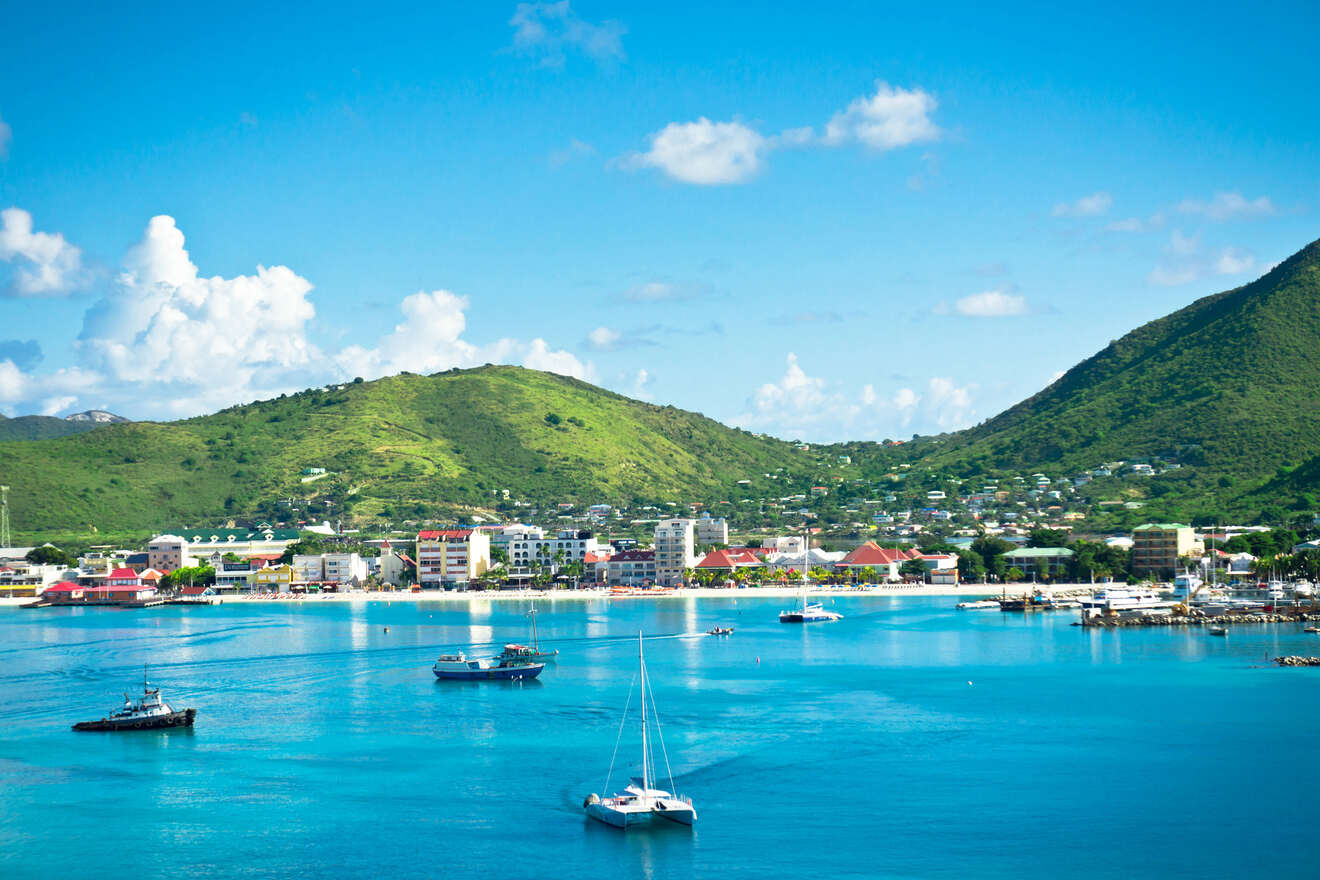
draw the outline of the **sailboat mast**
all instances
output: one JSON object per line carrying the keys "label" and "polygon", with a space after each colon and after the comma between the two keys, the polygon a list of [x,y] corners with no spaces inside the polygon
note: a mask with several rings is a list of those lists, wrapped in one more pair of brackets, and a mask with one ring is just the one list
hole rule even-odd
{"label": "sailboat mast", "polygon": [[531,620],[531,624],[532,646],[534,651],[539,651],[538,639],[536,625],[536,612],[533,604],[529,613]]}
{"label": "sailboat mast", "polygon": [[647,684],[643,648],[643,639],[642,634],[639,630],[639,658],[641,697],[642,766],[642,774],[643,790],[651,789],[650,774],[650,758],[646,707],[647,703]]}

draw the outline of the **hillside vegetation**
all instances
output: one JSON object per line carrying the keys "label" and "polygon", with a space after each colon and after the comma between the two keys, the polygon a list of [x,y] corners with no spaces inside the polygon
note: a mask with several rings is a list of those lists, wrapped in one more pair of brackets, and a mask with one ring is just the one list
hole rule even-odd
{"label": "hillside vegetation", "polygon": [[[737,493],[737,481],[782,468],[801,471],[811,460],[788,443],[733,429],[697,414],[636,401],[566,377],[505,365],[424,376],[410,374],[305,392],[178,422],[117,424],[62,439],[0,445],[0,473],[10,481],[13,519],[23,530],[145,529],[245,515],[279,516],[278,499],[312,500],[308,518],[334,518],[349,510],[357,515],[395,519],[420,518],[472,507],[492,508],[504,494],[542,504],[727,498]],[[304,469],[325,468],[304,483]]]}

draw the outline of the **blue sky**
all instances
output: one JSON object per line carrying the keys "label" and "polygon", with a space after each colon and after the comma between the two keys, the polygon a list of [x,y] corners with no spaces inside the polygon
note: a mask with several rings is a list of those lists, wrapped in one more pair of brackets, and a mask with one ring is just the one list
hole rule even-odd
{"label": "blue sky", "polygon": [[131,15],[94,3],[54,17],[29,5],[6,4],[0,63],[0,410],[10,415],[106,408],[134,418],[176,418],[330,381],[501,361],[555,370],[763,432],[812,440],[877,439],[963,427],[994,415],[1132,328],[1204,295],[1247,282],[1320,235],[1320,75],[1311,61],[1320,23],[1315,3],[1086,8],[852,4],[571,4],[319,5],[292,11],[234,3],[213,10],[141,5]]}

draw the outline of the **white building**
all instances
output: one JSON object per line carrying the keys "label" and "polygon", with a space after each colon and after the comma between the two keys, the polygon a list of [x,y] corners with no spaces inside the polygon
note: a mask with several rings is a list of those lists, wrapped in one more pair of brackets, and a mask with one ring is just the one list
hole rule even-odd
{"label": "white building", "polygon": [[367,579],[367,563],[356,553],[341,553],[323,553],[323,561],[324,581],[336,584],[357,586]]}
{"label": "white building", "polygon": [[574,562],[582,563],[588,554],[609,555],[614,549],[607,544],[602,544],[587,530],[562,530],[553,538],[546,538],[542,529],[531,527],[519,527],[524,529],[522,534],[504,541],[510,567],[514,569],[525,569],[536,563],[547,569],[557,569],[559,565]]}
{"label": "white building", "polygon": [[321,583],[324,579],[324,568],[323,555],[311,555],[295,554],[292,560],[295,576],[295,583]]}
{"label": "white building", "polygon": [[656,582],[662,586],[675,586],[682,582],[685,570],[693,568],[697,561],[695,553],[695,522],[690,519],[679,518],[660,521],[655,528],[654,539]]}
{"label": "white building", "polygon": [[761,546],[776,553],[801,554],[803,549],[803,536],[780,536],[778,537],[764,539]]}
{"label": "white building", "polygon": [[714,519],[708,514],[704,514],[696,521],[696,542],[701,545],[718,544],[727,545],[729,541],[729,533],[727,521],[723,518]]}

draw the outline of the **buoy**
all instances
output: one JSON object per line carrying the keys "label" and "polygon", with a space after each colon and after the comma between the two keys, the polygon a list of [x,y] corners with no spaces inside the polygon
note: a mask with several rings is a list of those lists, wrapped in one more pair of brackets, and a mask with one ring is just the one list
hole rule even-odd
{"label": "buoy", "polygon": [[389,627],[387,626],[386,625],[383,629],[384,632],[387,633],[389,632]]}
{"label": "buoy", "polygon": [[967,681],[968,686],[973,686],[973,682],[969,680],[968,683]]}
{"label": "buoy", "polygon": [[760,660],[759,656],[757,656],[756,661],[757,664],[759,665],[761,661]]}

